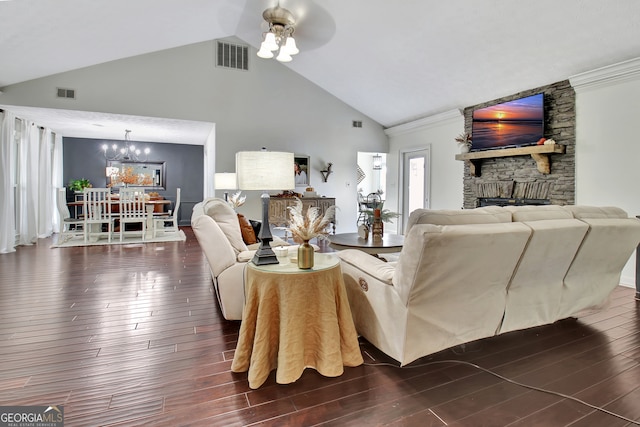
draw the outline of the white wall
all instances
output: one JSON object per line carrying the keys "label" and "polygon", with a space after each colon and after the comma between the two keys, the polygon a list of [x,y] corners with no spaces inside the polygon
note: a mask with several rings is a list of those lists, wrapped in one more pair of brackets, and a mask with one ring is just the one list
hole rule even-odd
{"label": "white wall", "polygon": [[400,174],[401,168],[402,152],[430,147],[430,163],[429,168],[430,180],[430,209],[461,209],[463,204],[463,185],[464,163],[453,158],[460,152],[454,138],[464,131],[464,118],[460,111],[455,110],[385,130],[389,137],[390,150],[387,159],[388,174],[387,179],[387,201],[384,206],[399,212],[402,210],[401,201],[401,192],[398,188],[401,179]]}
{"label": "white wall", "polygon": [[[257,57],[254,49],[250,48],[250,72],[219,68],[214,65],[215,41],[209,41],[88,67],[5,87],[0,99],[3,104],[102,112],[211,122],[215,123],[215,137],[209,138],[215,145],[215,170],[220,172],[235,171],[235,152],[243,150],[257,150],[264,146],[273,151],[288,151],[310,156],[311,164],[310,183],[320,195],[336,197],[338,232],[355,231],[356,205],[356,156],[358,151],[388,151],[388,139],[381,126],[275,60],[264,60]],[[246,205],[239,210],[250,218],[261,218],[259,194],[248,194]],[[55,98],[55,87],[74,88],[78,97],[75,101]],[[332,172],[326,184],[318,170],[326,168],[327,162],[333,162]],[[352,120],[362,121],[362,128],[352,128]],[[239,39],[228,39],[232,42],[242,44]],[[205,174],[214,174],[214,170],[207,170]]]}
{"label": "white wall", "polygon": [[[571,77],[570,81],[576,92],[576,205],[616,206],[626,210],[630,216],[640,215],[640,197],[638,197],[638,185],[640,181],[640,168],[637,163],[640,158],[640,146],[638,134],[638,124],[640,120],[640,58]],[[634,253],[622,273],[622,283],[629,286],[635,286],[635,255]]]}

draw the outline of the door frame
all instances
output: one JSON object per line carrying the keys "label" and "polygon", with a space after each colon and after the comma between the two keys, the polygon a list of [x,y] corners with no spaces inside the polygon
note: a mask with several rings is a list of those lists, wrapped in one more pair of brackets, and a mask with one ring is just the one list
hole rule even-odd
{"label": "door frame", "polygon": [[430,194],[431,172],[430,162],[431,158],[431,145],[428,144],[423,147],[404,148],[399,151],[399,174],[398,181],[400,184],[398,195],[399,204],[402,221],[400,223],[400,229],[397,231],[401,234],[404,234],[409,216],[409,212],[404,212],[405,208],[405,188],[406,188],[404,180],[405,160],[405,155],[412,153],[424,152],[425,162],[425,173],[424,177],[425,181],[425,197],[424,208],[430,208]]}

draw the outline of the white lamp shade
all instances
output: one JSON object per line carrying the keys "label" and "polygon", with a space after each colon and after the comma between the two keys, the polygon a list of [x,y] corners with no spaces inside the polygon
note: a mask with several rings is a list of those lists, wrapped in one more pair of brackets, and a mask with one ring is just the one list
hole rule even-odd
{"label": "white lamp shade", "polygon": [[243,190],[291,190],[295,188],[294,164],[294,154],[286,152],[254,151],[246,151],[236,153],[236,169],[238,189]]}
{"label": "white lamp shade", "polygon": [[238,189],[236,175],[236,173],[215,173],[214,177],[215,185],[215,189],[230,190],[234,190]]}
{"label": "white lamp shade", "polygon": [[282,48],[276,58],[279,62],[290,62],[292,61],[292,57],[286,52],[286,49]]}
{"label": "white lamp shade", "polygon": [[288,36],[286,40],[285,47],[284,45],[286,52],[290,55],[294,55],[299,53],[299,49],[297,47],[295,40],[292,36]]}
{"label": "white lamp shade", "polygon": [[257,53],[257,56],[262,58],[267,59],[273,58],[274,55],[272,51],[265,47],[265,43],[263,42],[260,49]]}
{"label": "white lamp shade", "polygon": [[270,32],[268,32],[265,37],[265,39],[261,46],[265,48],[266,49],[273,51],[278,50],[279,46],[276,41],[276,37],[274,33]]}

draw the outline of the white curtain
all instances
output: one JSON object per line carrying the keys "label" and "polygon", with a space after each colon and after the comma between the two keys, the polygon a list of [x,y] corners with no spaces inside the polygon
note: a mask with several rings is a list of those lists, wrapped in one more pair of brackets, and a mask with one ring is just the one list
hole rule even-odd
{"label": "white curtain", "polygon": [[6,253],[15,252],[15,201],[14,197],[15,175],[15,165],[13,160],[16,156],[15,131],[15,125],[16,117],[11,113],[6,111],[2,114],[2,120],[0,123],[0,253]]}
{"label": "white curtain", "polygon": [[[52,141],[52,130],[39,128],[33,123],[16,117],[6,110],[3,115],[0,130],[0,253],[14,252],[16,244],[27,245],[35,243],[39,237],[49,237],[53,231],[55,204],[54,184],[62,179],[61,154],[59,154],[59,164],[54,168],[55,145]],[[58,149],[61,150],[61,138],[58,142]]]}
{"label": "white curtain", "polygon": [[18,245],[28,245],[36,243],[38,235],[37,230],[38,224],[37,220],[38,214],[38,195],[39,173],[38,165],[39,151],[39,133],[38,129],[32,121],[21,120],[19,128],[20,132],[18,164],[18,188],[17,201],[18,207],[17,211],[18,215],[17,221]]}

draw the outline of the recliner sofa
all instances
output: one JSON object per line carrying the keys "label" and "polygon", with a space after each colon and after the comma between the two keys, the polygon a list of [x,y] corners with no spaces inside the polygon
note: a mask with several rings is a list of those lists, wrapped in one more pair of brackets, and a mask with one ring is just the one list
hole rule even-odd
{"label": "recliner sofa", "polygon": [[346,250],[338,252],[357,331],[375,346],[404,365],[424,356],[461,344],[511,331],[550,323],[604,306],[612,290],[619,285],[621,271],[640,241],[640,219],[630,218],[622,209],[611,207],[553,206],[490,207],[465,210],[416,210],[409,216],[405,244],[395,263],[388,263],[357,250]]}

